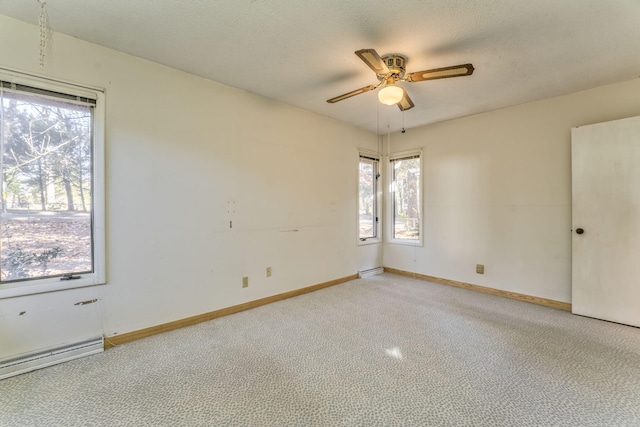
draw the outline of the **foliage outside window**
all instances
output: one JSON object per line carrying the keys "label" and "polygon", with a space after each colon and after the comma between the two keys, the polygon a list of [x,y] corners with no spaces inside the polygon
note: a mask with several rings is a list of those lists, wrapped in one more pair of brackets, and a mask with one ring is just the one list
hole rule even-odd
{"label": "foliage outside window", "polygon": [[96,229],[102,222],[102,215],[96,216],[96,197],[103,195],[101,191],[96,192],[96,178],[96,152],[96,114],[97,96],[88,99],[73,93],[59,92],[59,88],[43,82],[38,86],[28,86],[0,74],[0,179],[2,192],[0,202],[0,284],[15,283],[45,279],[70,282],[89,277],[96,283],[96,273],[102,270],[102,265],[95,265],[104,249],[96,247],[104,241]]}
{"label": "foliage outside window", "polygon": [[379,160],[374,157],[360,155],[359,164],[358,220],[359,232],[358,238],[362,241],[369,239],[376,238],[378,234],[378,220],[377,183],[379,176],[378,170]]}
{"label": "foliage outside window", "polygon": [[397,241],[416,242],[421,242],[421,161],[419,153],[407,156],[399,157],[390,159],[392,184],[391,185],[392,217],[392,224],[391,237]]}

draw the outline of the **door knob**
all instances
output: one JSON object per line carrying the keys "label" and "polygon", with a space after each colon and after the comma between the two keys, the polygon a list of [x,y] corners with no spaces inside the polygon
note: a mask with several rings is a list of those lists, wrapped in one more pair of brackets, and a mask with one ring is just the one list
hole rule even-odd
{"label": "door knob", "polygon": [[584,229],[582,228],[577,228],[576,231],[577,234],[582,234],[584,233]]}

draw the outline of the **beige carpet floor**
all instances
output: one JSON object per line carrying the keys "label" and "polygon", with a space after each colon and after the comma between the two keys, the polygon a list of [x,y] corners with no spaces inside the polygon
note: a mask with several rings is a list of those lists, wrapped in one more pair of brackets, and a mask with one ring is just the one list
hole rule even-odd
{"label": "beige carpet floor", "polygon": [[640,329],[572,315],[568,312],[384,273],[368,279],[362,279],[190,327],[130,343],[96,355],[0,381],[0,426],[449,426],[640,426]]}

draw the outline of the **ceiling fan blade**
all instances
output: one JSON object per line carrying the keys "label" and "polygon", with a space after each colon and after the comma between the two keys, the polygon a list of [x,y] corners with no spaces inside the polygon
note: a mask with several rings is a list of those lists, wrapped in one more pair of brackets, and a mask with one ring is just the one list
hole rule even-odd
{"label": "ceiling fan blade", "polygon": [[385,74],[389,73],[389,69],[377,52],[373,49],[362,49],[355,52],[355,54],[373,70],[377,74]]}
{"label": "ceiling fan blade", "polygon": [[404,81],[413,82],[446,78],[457,77],[471,75],[474,70],[473,64],[463,64],[459,65],[453,66],[421,71],[410,73],[405,76]]}
{"label": "ceiling fan blade", "polygon": [[380,85],[369,85],[344,94],[337,96],[326,101],[329,103],[335,103],[342,100],[349,98],[353,96],[367,92],[372,90],[378,87]]}
{"label": "ceiling fan blade", "polygon": [[414,107],[414,103],[413,102],[408,95],[407,91],[403,88],[403,97],[400,102],[397,103],[398,107],[401,111],[404,111],[410,109]]}

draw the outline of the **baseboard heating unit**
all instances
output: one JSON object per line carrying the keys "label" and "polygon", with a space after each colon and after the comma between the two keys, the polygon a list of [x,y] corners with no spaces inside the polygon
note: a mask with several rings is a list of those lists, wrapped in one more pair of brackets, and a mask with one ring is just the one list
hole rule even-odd
{"label": "baseboard heating unit", "polygon": [[104,351],[104,346],[103,337],[72,343],[50,349],[38,351],[0,360],[0,380],[6,378],[39,369],[57,364]]}
{"label": "baseboard heating unit", "polygon": [[358,274],[359,278],[366,278],[371,277],[375,275],[381,274],[385,271],[383,267],[375,267],[377,268],[373,268],[359,271]]}

